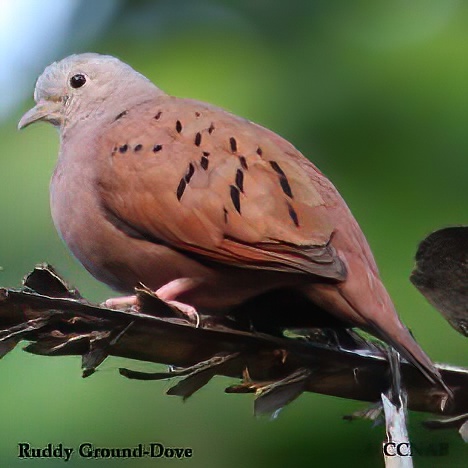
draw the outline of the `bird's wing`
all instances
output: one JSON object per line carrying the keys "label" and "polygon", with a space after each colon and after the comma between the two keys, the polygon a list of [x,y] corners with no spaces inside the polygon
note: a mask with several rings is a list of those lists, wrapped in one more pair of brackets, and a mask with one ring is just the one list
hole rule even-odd
{"label": "bird's wing", "polygon": [[130,233],[168,245],[204,260],[251,268],[304,273],[339,280],[345,280],[346,270],[331,243],[334,227],[327,215],[327,205],[333,202],[336,191],[324,176],[291,145],[272,132],[217,108],[195,101],[165,96],[129,109],[119,109],[96,143],[101,168],[97,182],[104,210]]}

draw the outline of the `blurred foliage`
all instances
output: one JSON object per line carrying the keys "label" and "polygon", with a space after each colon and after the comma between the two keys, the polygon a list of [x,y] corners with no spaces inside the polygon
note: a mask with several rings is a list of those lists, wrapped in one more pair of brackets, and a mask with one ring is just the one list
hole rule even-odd
{"label": "blurred foliage", "polygon": [[[72,52],[95,51],[119,56],[171,94],[207,100],[264,125],[288,138],[332,179],[352,209],[372,245],[384,279],[402,317],[422,345],[435,360],[467,366],[466,342],[430,307],[408,281],[417,244],[429,232],[445,225],[467,224],[468,124],[468,3],[454,0],[373,1],[275,0],[179,0],[100,2],[82,0],[65,37],[56,38],[61,47],[56,59]],[[23,466],[16,456],[16,443],[28,441],[36,446],[50,442],[76,446],[88,440],[99,446],[124,446],[155,441],[169,445],[194,447],[190,466],[210,467],[354,466],[381,466],[380,444],[385,432],[365,422],[347,423],[340,418],[363,405],[318,395],[304,395],[273,421],[253,419],[250,396],[223,395],[222,390],[231,381],[218,379],[187,403],[164,395],[164,383],[126,381],[117,374],[118,360],[112,359],[91,379],[81,380],[78,359],[29,356],[18,350],[4,358],[0,369],[3,434],[0,444],[2,466]],[[0,285],[13,286],[38,262],[49,261],[88,298],[101,301],[112,293],[97,283],[72,259],[54,231],[48,209],[48,181],[52,172],[58,146],[56,131],[39,124],[19,134],[14,127],[20,116],[33,102],[25,96],[24,105],[0,127],[2,175],[1,179],[2,221],[0,225]],[[465,466],[466,448],[454,433],[428,433],[417,425],[422,416],[411,414],[410,436],[415,443],[449,443],[449,457],[416,457],[416,466]],[[154,461],[144,460],[96,461],[94,466],[150,466]],[[98,27],[89,19],[98,16],[101,2],[114,9]],[[29,462],[32,467],[61,466],[61,461],[38,460]],[[67,466],[80,467],[90,463],[75,456]],[[172,466],[175,461],[158,461],[159,466]]]}

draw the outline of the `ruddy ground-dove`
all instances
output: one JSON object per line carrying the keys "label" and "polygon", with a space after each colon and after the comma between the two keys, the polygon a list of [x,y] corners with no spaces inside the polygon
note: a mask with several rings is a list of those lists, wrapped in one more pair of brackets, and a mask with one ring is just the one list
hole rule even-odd
{"label": "ruddy ground-dove", "polygon": [[20,128],[40,120],[49,121],[60,130],[60,153],[51,184],[51,211],[58,231],[75,256],[95,277],[121,292],[131,293],[141,283],[154,290],[165,300],[178,300],[206,313],[225,311],[266,292],[282,288],[297,292],[311,302],[311,314],[319,307],[348,324],[366,329],[395,347],[430,380],[443,384],[439,372],[402,323],[382,282],[366,239],[344,201],[330,181],[292,145],[276,134],[254,123],[202,102],[169,96],[132,68],[113,57],[94,54],[82,54],[68,57],[47,67],[37,81],[34,97],[37,105],[24,115],[19,124]]}

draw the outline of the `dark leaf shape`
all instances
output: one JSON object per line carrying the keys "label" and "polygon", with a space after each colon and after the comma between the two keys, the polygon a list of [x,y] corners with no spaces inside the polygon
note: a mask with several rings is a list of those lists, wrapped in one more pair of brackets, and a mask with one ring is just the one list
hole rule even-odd
{"label": "dark leaf shape", "polygon": [[453,327],[463,335],[468,336],[468,226],[463,226],[445,228],[432,233],[425,239],[421,243],[416,254],[416,266],[411,276],[411,281],[433,306],[437,308]]}
{"label": "dark leaf shape", "polygon": [[308,369],[299,369],[292,374],[281,380],[262,387],[258,388],[257,392],[259,396],[256,399],[254,405],[254,415],[274,415],[285,406],[302,394],[306,389],[307,380],[312,376],[312,371]]}
{"label": "dark leaf shape", "polygon": [[46,263],[37,265],[35,269],[24,278],[23,285],[40,294],[49,295],[53,297],[65,297],[77,299],[81,299],[81,296],[77,290],[69,286],[57,273],[54,268]]}

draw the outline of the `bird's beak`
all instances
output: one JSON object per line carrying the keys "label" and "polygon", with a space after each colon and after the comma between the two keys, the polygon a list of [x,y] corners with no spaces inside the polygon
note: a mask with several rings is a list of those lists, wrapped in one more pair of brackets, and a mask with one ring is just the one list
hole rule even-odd
{"label": "bird's beak", "polygon": [[60,126],[62,118],[61,111],[61,101],[41,100],[31,109],[24,114],[20,120],[18,124],[19,131],[29,125],[38,121],[47,121],[51,123],[56,126]]}

